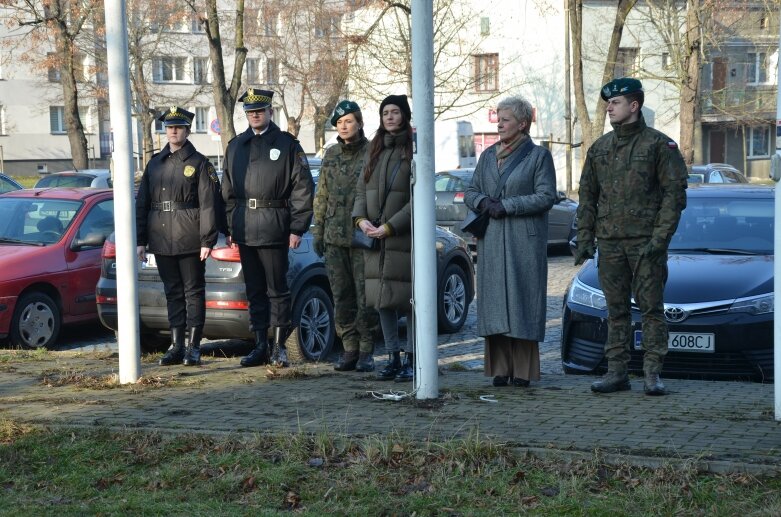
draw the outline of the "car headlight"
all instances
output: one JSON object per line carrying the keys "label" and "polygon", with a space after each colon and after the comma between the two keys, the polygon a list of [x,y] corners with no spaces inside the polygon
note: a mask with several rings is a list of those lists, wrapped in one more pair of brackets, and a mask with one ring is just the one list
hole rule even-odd
{"label": "car headlight", "polygon": [[576,278],[572,285],[569,295],[569,300],[574,303],[600,310],[606,310],[607,307],[605,298],[602,292],[586,285],[581,282]]}
{"label": "car headlight", "polygon": [[767,295],[763,295],[751,297],[736,299],[730,307],[728,312],[734,313],[736,312],[747,313],[756,315],[770,313],[774,312],[774,294],[769,294]]}

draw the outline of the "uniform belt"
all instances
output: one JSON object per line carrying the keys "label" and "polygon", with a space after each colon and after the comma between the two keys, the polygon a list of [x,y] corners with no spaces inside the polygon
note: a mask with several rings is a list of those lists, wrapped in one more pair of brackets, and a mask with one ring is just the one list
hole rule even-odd
{"label": "uniform belt", "polygon": [[244,205],[251,209],[268,208],[283,208],[288,206],[288,200],[267,200],[251,198],[244,200],[240,200],[239,203]]}
{"label": "uniform belt", "polygon": [[150,207],[154,210],[157,210],[166,212],[185,209],[200,208],[197,202],[193,202],[162,201],[164,202],[152,202]]}

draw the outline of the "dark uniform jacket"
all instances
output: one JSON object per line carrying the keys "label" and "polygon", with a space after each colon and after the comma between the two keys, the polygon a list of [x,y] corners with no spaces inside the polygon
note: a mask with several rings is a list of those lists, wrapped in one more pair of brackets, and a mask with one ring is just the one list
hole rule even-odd
{"label": "dark uniform jacket", "polygon": [[594,238],[613,239],[648,237],[668,244],[676,229],[681,212],[686,206],[687,169],[676,143],[664,134],[652,128],[647,127],[641,114],[639,121],[628,124],[615,125],[613,131],[599,138],[588,151],[580,180],[578,216],[578,242],[593,242]]}
{"label": "dark uniform jacket", "polygon": [[261,135],[256,135],[251,127],[229,142],[226,152],[222,185],[222,195],[225,202],[228,230],[234,242],[250,246],[267,247],[288,246],[290,234],[302,235],[309,229],[312,213],[314,186],[307,159],[299,143],[291,134],[282,131],[271,121],[268,130]]}
{"label": "dark uniform jacket", "polygon": [[[150,253],[162,255],[174,255],[198,253],[201,247],[213,247],[218,236],[217,211],[220,207],[219,192],[219,182],[214,168],[205,156],[196,151],[191,142],[186,141],[184,146],[173,154],[167,144],[161,152],[154,155],[146,166],[136,198],[136,226],[138,246],[146,245]],[[170,207],[159,206],[165,202],[172,202]]]}
{"label": "dark uniform jacket", "polygon": [[354,228],[352,214],[357,182],[362,173],[365,164],[369,141],[364,137],[354,143],[346,143],[338,136],[339,143],[329,148],[326,152],[321,165],[316,196],[314,203],[314,222],[313,235],[329,245],[345,247],[350,247]]}

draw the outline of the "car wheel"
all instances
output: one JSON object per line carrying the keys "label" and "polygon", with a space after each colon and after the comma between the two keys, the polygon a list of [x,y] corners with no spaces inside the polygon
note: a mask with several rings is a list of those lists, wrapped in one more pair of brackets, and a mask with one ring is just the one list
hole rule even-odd
{"label": "car wheel", "polygon": [[39,348],[53,346],[59,334],[61,325],[61,315],[57,305],[48,295],[38,292],[32,292],[24,295],[18,300],[14,313],[11,330],[11,341],[14,346],[24,348]]}
{"label": "car wheel", "polygon": [[287,340],[288,358],[294,362],[327,360],[334,344],[335,336],[335,324],[333,304],[327,292],[319,286],[313,284],[303,289],[297,297],[293,309],[293,319],[300,323]]}
{"label": "car wheel", "polygon": [[455,264],[450,264],[446,268],[441,280],[440,287],[437,294],[438,303],[437,304],[439,328],[441,332],[450,333],[454,333],[461,329],[466,319],[468,311],[467,280],[467,275],[462,268]]}

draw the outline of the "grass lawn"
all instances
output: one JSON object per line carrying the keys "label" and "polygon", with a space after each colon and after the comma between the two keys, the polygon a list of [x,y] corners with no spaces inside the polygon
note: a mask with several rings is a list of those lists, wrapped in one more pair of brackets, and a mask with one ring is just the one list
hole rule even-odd
{"label": "grass lawn", "polygon": [[512,448],[474,436],[468,439],[444,442],[413,442],[400,436],[355,438],[327,435],[258,435],[254,437],[214,437],[199,435],[171,435],[136,431],[118,432],[96,429],[51,429],[0,420],[0,515],[286,515],[292,511],[302,515],[507,515],[515,514],[620,516],[625,515],[697,515],[718,516],[781,515],[781,478],[757,478],[746,475],[711,475],[685,467],[652,469],[606,465],[597,459],[566,463],[543,461],[522,456]]}

